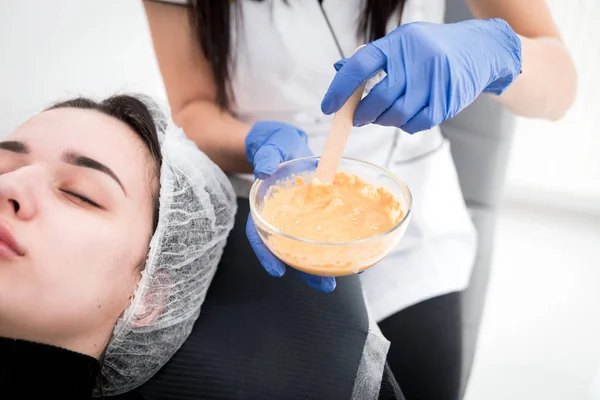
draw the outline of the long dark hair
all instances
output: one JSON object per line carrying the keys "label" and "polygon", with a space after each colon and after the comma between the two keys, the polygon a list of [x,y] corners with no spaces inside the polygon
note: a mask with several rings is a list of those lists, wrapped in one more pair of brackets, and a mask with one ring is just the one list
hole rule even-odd
{"label": "long dark hair", "polygon": [[[190,21],[198,42],[203,53],[210,65],[217,89],[216,101],[219,106],[224,109],[230,108],[231,103],[234,99],[230,86],[230,79],[232,67],[234,61],[232,53],[231,28],[233,18],[241,20],[241,10],[238,3],[243,0],[233,1],[237,5],[232,11],[231,0],[190,0]],[[362,12],[357,31],[357,36],[361,41],[369,42],[383,37],[386,33],[386,26],[389,19],[395,12],[399,12],[400,20],[405,0],[363,0]],[[262,2],[263,0],[251,0]],[[283,0],[273,0],[277,1],[287,1]]]}

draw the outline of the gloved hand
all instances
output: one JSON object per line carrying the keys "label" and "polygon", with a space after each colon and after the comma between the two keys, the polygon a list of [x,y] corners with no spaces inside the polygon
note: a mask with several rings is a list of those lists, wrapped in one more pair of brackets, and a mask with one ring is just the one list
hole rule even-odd
{"label": "gloved hand", "polygon": [[434,127],[451,118],[475,100],[481,92],[487,92],[499,95],[511,84],[521,72],[521,41],[509,25],[503,19],[471,20],[450,24],[412,23],[401,26],[384,37],[369,44],[349,58],[338,61],[334,66],[338,71],[323,99],[321,107],[325,114],[335,113],[364,80],[375,76],[382,68],[388,75],[372,89],[359,104],[354,116],[354,126],[362,126],[370,123],[401,128],[411,134]]}
{"label": "gloved hand", "polygon": [[[313,152],[309,149],[306,133],[290,125],[273,121],[264,121],[255,124],[250,131],[245,141],[247,159],[253,165],[255,176],[260,179],[267,178],[276,171],[280,163],[302,157],[311,156]],[[250,244],[262,265],[269,274],[276,277],[282,277],[286,270],[285,264],[271,253],[260,237],[251,216],[249,214],[246,229],[246,234]],[[335,288],[337,281],[332,277],[313,276],[300,271],[296,271],[302,279],[312,287],[323,292],[332,292]]]}

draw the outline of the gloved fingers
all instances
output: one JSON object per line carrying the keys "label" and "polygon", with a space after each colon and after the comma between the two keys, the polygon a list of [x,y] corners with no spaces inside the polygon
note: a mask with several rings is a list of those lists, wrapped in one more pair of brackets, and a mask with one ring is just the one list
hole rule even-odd
{"label": "gloved fingers", "polygon": [[331,277],[325,277],[312,275],[296,270],[297,273],[301,279],[314,289],[327,293],[332,292],[336,286],[336,282],[335,278]]}
{"label": "gloved fingers", "polygon": [[[246,228],[246,235],[253,250],[257,256],[261,264],[270,275],[276,277],[284,276],[286,268],[283,262],[275,257],[265,245],[257,232],[254,221],[249,213]],[[327,293],[333,291],[336,286],[335,278],[318,276],[307,274],[301,271],[295,270],[301,279],[314,289]]]}
{"label": "gloved fingers", "polygon": [[275,131],[272,134],[265,143],[265,145],[272,145],[277,147],[280,151],[283,157],[282,161],[288,161],[296,158],[308,156],[312,154],[308,145],[308,137],[304,132],[291,126],[289,127],[285,125]]}
{"label": "gloved fingers", "polygon": [[277,277],[284,276],[286,268],[283,262],[275,257],[266,246],[263,242],[257,231],[253,219],[249,213],[246,228],[246,235],[251,246],[264,269],[272,276]]}
{"label": "gloved fingers", "polygon": [[[430,99],[431,83],[423,76],[415,73],[406,84],[406,88],[405,93],[396,100],[396,102],[377,118],[373,123],[384,126],[391,126],[400,128],[413,118],[424,108],[430,104],[429,99]],[[396,73],[391,70],[390,74]]]}
{"label": "gloved fingers", "polygon": [[355,53],[349,58],[342,62],[342,64],[331,83],[322,101],[321,107],[323,114],[331,114],[338,111],[341,107],[361,84],[366,80],[372,77],[386,65],[387,59],[385,54],[379,49],[371,44],[370,44]]}
{"label": "gloved fingers", "polygon": [[395,103],[378,117],[373,123],[378,125],[385,126],[390,126],[399,127],[403,125],[411,119],[415,115],[415,111],[414,111],[409,109],[405,107],[407,97],[405,96],[400,97]]}
{"label": "gloved fingers", "polygon": [[271,176],[277,169],[280,163],[281,163],[285,160],[285,156],[277,146],[272,144],[265,144],[256,151],[253,161],[254,171],[255,176],[259,179],[265,179]]}
{"label": "gloved fingers", "polygon": [[246,155],[249,162],[253,163],[256,152],[277,129],[281,128],[282,124],[275,121],[260,121],[253,125],[245,140]]}
{"label": "gloved fingers", "polygon": [[[426,95],[427,97],[426,104],[422,101],[418,101],[414,103],[414,108],[421,106],[421,109],[411,118],[400,127],[409,134],[412,134],[429,129],[442,123],[447,118],[448,104],[447,91],[446,89],[450,81],[450,73],[446,63],[436,63],[433,68],[432,82],[429,91]],[[423,93],[420,94],[424,98]]]}
{"label": "gloved fingers", "polygon": [[285,153],[289,153],[293,150],[300,148],[304,149],[308,148],[308,143],[306,135],[303,131],[291,125],[276,121],[260,121],[253,125],[245,140],[246,155],[249,162],[252,164],[256,153],[264,144],[270,143],[274,143]]}
{"label": "gloved fingers", "polygon": [[255,176],[260,179],[266,179],[276,171],[280,163],[296,158],[311,156],[312,153],[308,145],[308,139],[306,134],[302,131],[290,125],[273,121],[263,121],[255,124],[246,139],[246,150],[248,159],[254,168]]}
{"label": "gloved fingers", "polygon": [[435,126],[439,125],[443,121],[435,121],[433,117],[432,112],[433,111],[431,106],[427,106],[418,113],[409,121],[401,127],[406,133],[413,134],[422,131],[430,129]]}
{"label": "gloved fingers", "polygon": [[390,76],[386,76],[383,80],[373,87],[367,96],[364,97],[358,105],[354,115],[353,124],[358,127],[366,125],[371,123],[384,113],[396,102],[398,98],[404,94],[406,87],[406,83],[402,76],[398,80]]}
{"label": "gloved fingers", "polygon": [[345,58],[338,60],[335,64],[334,62],[334,67],[336,71],[336,72],[340,70],[343,65],[345,65],[348,59],[346,58]]}

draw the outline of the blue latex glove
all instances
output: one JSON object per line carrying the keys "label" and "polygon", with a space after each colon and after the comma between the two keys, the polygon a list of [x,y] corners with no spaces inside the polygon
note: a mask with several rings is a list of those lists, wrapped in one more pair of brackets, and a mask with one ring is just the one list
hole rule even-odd
{"label": "blue latex glove", "polygon": [[[247,159],[253,165],[255,176],[260,179],[267,178],[276,171],[280,163],[294,159],[313,155],[309,148],[306,133],[290,125],[273,121],[264,121],[255,124],[250,131],[245,141]],[[269,274],[276,277],[282,277],[286,270],[285,264],[271,253],[260,237],[251,216],[249,214],[246,227],[246,234],[250,244],[262,265]],[[335,290],[336,282],[333,277],[325,277],[310,275],[296,270],[301,279],[317,290],[328,292]]]}
{"label": "blue latex glove", "polygon": [[510,26],[504,20],[471,20],[450,24],[412,23],[401,26],[384,37],[369,44],[349,58],[337,62],[335,66],[337,72],[322,102],[321,108],[326,115],[336,112],[362,83],[383,69],[388,75],[372,89],[359,104],[354,116],[354,126],[362,126],[370,123],[398,127],[411,134],[431,128],[454,116],[471,103],[484,91],[500,95],[521,72],[521,41]]}

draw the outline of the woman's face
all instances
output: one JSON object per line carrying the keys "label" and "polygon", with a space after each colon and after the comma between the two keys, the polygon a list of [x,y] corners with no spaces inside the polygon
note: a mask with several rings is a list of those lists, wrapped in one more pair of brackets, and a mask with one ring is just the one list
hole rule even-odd
{"label": "woman's face", "polygon": [[24,339],[55,345],[99,357],[108,341],[116,320],[128,305],[140,276],[140,265],[144,262],[152,232],[153,197],[157,190],[156,169],[142,140],[125,123],[96,111],[69,108],[45,111],[29,120],[0,143],[0,336]]}

